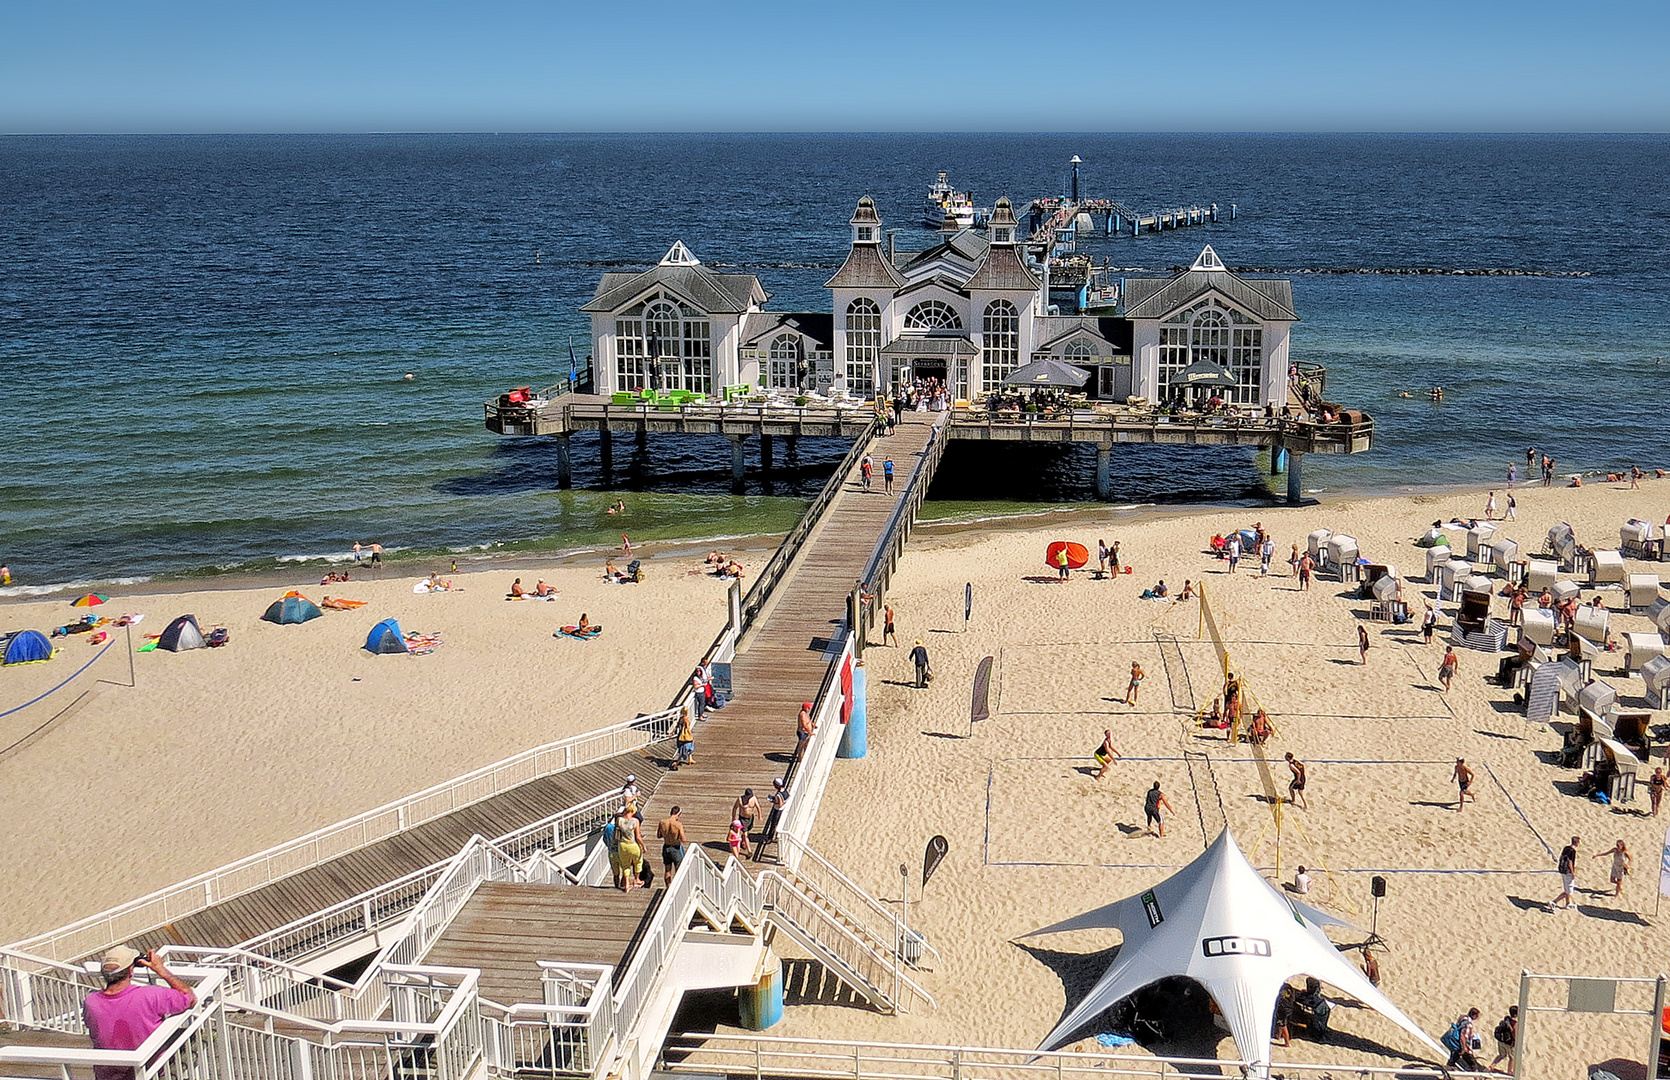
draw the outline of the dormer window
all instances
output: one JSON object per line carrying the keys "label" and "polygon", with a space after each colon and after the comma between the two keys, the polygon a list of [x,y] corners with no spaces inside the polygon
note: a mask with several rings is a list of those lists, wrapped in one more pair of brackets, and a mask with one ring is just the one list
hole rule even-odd
{"label": "dormer window", "polygon": [[874,229],[870,226],[858,226],[856,240],[863,243],[874,242]]}
{"label": "dormer window", "polygon": [[994,243],[1003,244],[1012,244],[1014,241],[1014,233],[1013,228],[1001,227],[994,229]]}

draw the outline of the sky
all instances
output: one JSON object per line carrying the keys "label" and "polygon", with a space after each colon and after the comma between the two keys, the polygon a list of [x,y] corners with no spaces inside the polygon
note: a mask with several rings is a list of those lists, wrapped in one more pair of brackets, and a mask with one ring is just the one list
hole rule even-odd
{"label": "sky", "polygon": [[3,0],[0,20],[0,133],[490,131],[1484,131],[1670,131],[1670,3],[1665,0],[1331,0],[1191,0],[1187,3],[1046,5],[859,0],[753,2],[496,0],[472,4],[431,0],[214,0]]}

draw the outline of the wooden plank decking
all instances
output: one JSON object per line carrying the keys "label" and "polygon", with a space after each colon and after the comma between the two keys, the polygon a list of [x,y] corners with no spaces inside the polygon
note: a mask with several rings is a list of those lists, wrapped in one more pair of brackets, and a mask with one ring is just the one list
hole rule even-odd
{"label": "wooden plank decking", "polygon": [[135,939],[137,947],[146,948],[175,943],[226,948],[455,856],[472,835],[498,837],[622,785],[628,772],[638,773],[640,787],[651,791],[661,771],[650,758],[636,752],[543,777],[254,890],[194,913]]}
{"label": "wooden plank decking", "polygon": [[[801,703],[814,700],[832,660],[825,648],[845,623],[846,603],[933,431],[934,414],[907,414],[893,435],[873,442],[874,478],[870,492],[863,492],[856,465],[790,573],[738,649],[731,675],[735,696],[723,711],[710,712],[697,729],[693,765],[665,776],[657,789],[645,829],[649,855],[659,864],[659,846],[653,838],[654,822],[678,804],[688,839],[721,860],[729,851],[725,841],[734,798],[751,786],[765,809],[773,778],[785,774],[796,742],[796,719]],[[889,455],[895,463],[895,495],[884,495],[881,464]]]}
{"label": "wooden plank decking", "polygon": [[543,1001],[538,961],[547,960],[616,966],[616,978],[663,891],[642,889],[623,893],[610,888],[483,882],[424,957],[427,964],[480,968],[480,996],[503,1005]]}

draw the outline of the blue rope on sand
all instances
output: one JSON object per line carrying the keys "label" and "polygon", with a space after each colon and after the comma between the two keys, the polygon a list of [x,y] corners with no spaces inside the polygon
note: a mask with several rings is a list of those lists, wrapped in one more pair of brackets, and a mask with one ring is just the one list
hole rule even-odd
{"label": "blue rope on sand", "polygon": [[79,669],[62,682],[31,700],[4,712],[0,712],[0,718],[3,718],[35,704],[61,689],[85,671],[116,643],[116,639],[113,637]]}

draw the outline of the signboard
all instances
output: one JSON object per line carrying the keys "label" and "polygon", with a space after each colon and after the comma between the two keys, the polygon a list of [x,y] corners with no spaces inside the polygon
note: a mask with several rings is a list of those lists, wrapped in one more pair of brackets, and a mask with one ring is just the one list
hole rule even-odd
{"label": "signboard", "polygon": [[1151,929],[1158,927],[1165,919],[1158,904],[1155,893],[1151,890],[1142,894],[1140,899],[1149,921]]}
{"label": "signboard", "polygon": [[922,884],[924,888],[945,857],[948,851],[948,840],[942,835],[936,835],[929,840],[925,851],[922,875]]}

